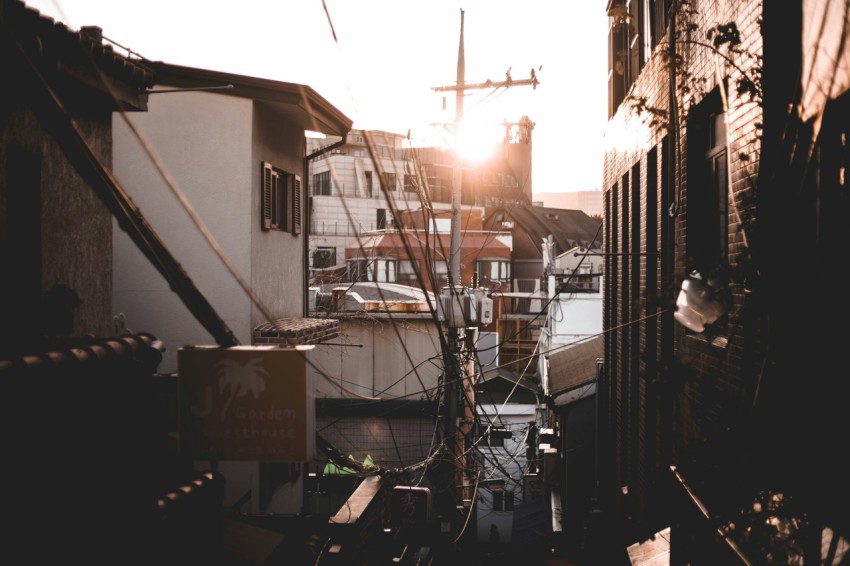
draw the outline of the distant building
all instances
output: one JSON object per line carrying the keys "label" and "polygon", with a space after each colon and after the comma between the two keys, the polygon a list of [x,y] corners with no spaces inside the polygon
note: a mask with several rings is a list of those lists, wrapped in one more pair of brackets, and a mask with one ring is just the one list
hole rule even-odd
{"label": "distant building", "polygon": [[536,359],[534,349],[546,320],[541,314],[549,298],[542,275],[545,271],[547,253],[554,257],[579,248],[601,250],[601,223],[579,210],[565,210],[534,206],[503,205],[489,208],[484,227],[493,230],[505,230],[510,232],[512,245],[511,264],[511,283],[494,288],[493,296],[496,327],[502,342],[502,361],[518,373],[525,371],[537,372],[537,362],[531,363],[528,370],[523,369],[530,359]]}
{"label": "distant building", "polygon": [[545,192],[533,194],[533,200],[534,204],[540,206],[563,209],[580,210],[591,216],[596,216],[601,217],[603,210],[603,192],[596,190],[586,190],[582,191]]}
{"label": "distant building", "polygon": [[[307,141],[307,153],[317,157],[310,160],[307,182],[309,198],[309,265],[312,274],[320,276],[345,263],[345,248],[353,244],[361,233],[397,227],[397,215],[407,210],[450,211],[454,186],[454,152],[440,147],[410,147],[404,135],[376,130],[352,130],[347,136],[309,137]],[[530,139],[532,124],[526,120],[516,124],[508,124],[506,139],[500,154],[481,165],[462,164],[461,206],[464,210],[477,209],[483,212],[484,207],[507,202],[531,202],[530,172],[531,164]]]}
{"label": "distant building", "polygon": [[[376,231],[363,234],[352,244],[346,247],[347,281],[368,281],[400,283],[437,292],[447,284],[451,251],[450,212],[440,214],[429,223],[417,219],[418,214],[412,213],[401,216],[404,228]],[[471,286],[475,272],[483,275],[482,286],[499,283],[510,284],[511,276],[511,237],[509,232],[483,230],[481,212],[475,208],[462,214],[463,234],[459,249],[460,259],[460,285]]]}

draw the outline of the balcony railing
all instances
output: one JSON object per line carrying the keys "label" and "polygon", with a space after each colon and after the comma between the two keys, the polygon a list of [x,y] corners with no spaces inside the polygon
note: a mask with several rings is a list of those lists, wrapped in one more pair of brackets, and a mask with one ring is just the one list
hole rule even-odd
{"label": "balcony railing", "polygon": [[574,274],[568,275],[558,276],[556,290],[560,293],[600,293],[600,274]]}

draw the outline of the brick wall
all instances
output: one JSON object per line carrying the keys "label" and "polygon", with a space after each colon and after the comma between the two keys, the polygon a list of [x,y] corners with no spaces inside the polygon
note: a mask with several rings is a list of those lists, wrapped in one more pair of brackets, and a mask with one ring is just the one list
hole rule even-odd
{"label": "brick wall", "polygon": [[[727,335],[711,343],[700,335],[688,335],[672,318],[679,287],[688,270],[687,238],[701,238],[700,233],[688,233],[688,115],[718,84],[716,70],[726,77],[729,99],[727,151],[731,194],[728,222],[729,262],[733,269],[747,253],[747,241],[741,225],[753,214],[754,177],[758,164],[760,106],[736,94],[735,85],[739,72],[710,50],[706,31],[717,22],[736,22],[745,52],[761,52],[760,3],[689,2],[694,10],[688,16],[679,15],[677,29],[686,29],[684,19],[695,25],[692,32],[683,34],[675,44],[682,63],[676,70],[678,113],[672,121],[669,112],[670,71],[663,44],[655,49],[608,127],[603,179],[605,215],[606,270],[605,311],[606,343],[605,386],[601,393],[606,435],[600,439],[609,487],[609,505],[616,509],[628,538],[644,539],[663,526],[665,511],[664,474],[669,472],[669,464],[688,452],[690,447],[723,428],[750,398],[751,379],[747,371],[740,317],[746,298],[741,287],[732,287]],[[752,73],[756,61],[743,56],[733,59],[742,70]],[[675,127],[675,136],[668,135],[668,126]]]}

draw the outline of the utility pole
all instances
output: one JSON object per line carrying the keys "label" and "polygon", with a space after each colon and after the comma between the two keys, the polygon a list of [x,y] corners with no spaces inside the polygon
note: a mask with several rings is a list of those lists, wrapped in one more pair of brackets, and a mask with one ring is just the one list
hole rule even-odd
{"label": "utility pole", "polygon": [[[466,438],[473,429],[474,419],[475,344],[478,334],[478,325],[492,322],[492,301],[478,285],[477,274],[473,277],[472,290],[465,288],[461,280],[460,265],[462,192],[462,159],[459,154],[457,140],[461,132],[463,119],[463,98],[465,91],[475,89],[491,89],[525,85],[536,87],[539,82],[533,69],[529,79],[513,80],[508,69],[505,81],[465,84],[464,10],[460,9],[461,20],[456,82],[453,86],[434,87],[434,91],[441,92],[452,91],[456,92],[456,110],[454,122],[455,146],[453,154],[453,169],[451,235],[448,281],[437,300],[438,319],[446,325],[448,350],[445,354],[444,390],[446,407],[442,429],[447,453],[453,460],[453,486],[438,486],[445,492],[450,492],[452,496],[444,498],[443,508],[438,510],[444,518],[456,516],[455,509],[465,509],[468,514],[474,513],[473,489],[478,473],[468,464],[474,461],[466,455]],[[457,525],[452,524],[449,529],[453,537],[457,534]],[[462,418],[458,405],[463,402]]]}

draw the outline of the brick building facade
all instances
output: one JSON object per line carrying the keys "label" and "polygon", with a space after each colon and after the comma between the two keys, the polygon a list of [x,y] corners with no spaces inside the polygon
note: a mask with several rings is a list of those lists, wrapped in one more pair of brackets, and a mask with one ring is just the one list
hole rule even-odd
{"label": "brick building facade", "polygon": [[[847,311],[847,294],[839,288],[839,242],[847,241],[846,134],[848,129],[847,50],[839,39],[849,20],[840,3],[799,1],[778,3],[649,0],[625,2],[610,1],[609,119],[604,167],[605,361],[599,384],[599,497],[604,516],[626,544],[642,541],[670,526],[672,564],[761,563],[767,555],[812,558],[847,546],[847,465],[836,455],[848,428],[841,406],[848,389],[838,374],[841,363],[841,333],[819,322],[827,313]],[[801,286],[800,267],[814,284]],[[782,526],[770,532],[763,526],[773,521]]]}

